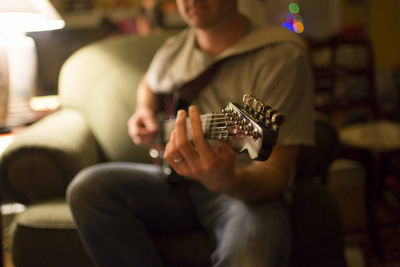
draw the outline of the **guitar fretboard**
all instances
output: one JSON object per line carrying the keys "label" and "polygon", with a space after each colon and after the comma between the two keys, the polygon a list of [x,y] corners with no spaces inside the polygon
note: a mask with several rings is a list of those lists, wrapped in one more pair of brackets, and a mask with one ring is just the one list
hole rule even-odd
{"label": "guitar fretboard", "polygon": [[[204,114],[200,115],[200,118],[204,135],[206,139],[213,140],[217,139],[220,140],[226,140],[229,135],[227,128],[228,125],[226,117],[221,112],[220,114],[214,113]],[[169,141],[171,134],[175,127],[175,119],[171,119],[163,122],[163,129],[164,131],[163,136],[163,140],[165,143]],[[188,119],[187,117],[186,124],[188,139],[191,140],[192,138],[192,129],[189,117]]]}

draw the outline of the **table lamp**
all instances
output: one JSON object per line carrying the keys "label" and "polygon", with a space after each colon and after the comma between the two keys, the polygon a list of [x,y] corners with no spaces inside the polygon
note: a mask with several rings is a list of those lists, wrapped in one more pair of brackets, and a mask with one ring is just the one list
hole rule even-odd
{"label": "table lamp", "polygon": [[29,107],[29,100],[34,93],[37,85],[37,60],[36,47],[34,41],[31,37],[26,36],[26,32],[44,31],[60,29],[64,27],[65,23],[52,5],[48,0],[0,0],[0,131],[5,131],[10,127],[25,124],[33,121],[35,116]]}

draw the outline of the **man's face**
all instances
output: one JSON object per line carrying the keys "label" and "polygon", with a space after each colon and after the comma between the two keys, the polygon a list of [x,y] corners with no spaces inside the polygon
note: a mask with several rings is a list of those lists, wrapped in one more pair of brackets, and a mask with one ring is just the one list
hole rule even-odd
{"label": "man's face", "polygon": [[183,18],[188,24],[197,28],[206,29],[211,28],[217,25],[223,21],[237,13],[237,0],[176,0],[179,12]]}

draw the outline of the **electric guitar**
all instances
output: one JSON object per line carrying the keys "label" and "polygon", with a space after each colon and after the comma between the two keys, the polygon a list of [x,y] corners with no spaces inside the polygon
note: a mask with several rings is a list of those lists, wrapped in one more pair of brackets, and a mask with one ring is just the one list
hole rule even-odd
{"label": "electric guitar", "polygon": [[[284,122],[284,116],[250,95],[246,94],[243,97],[243,105],[231,102],[219,113],[204,114],[200,116],[205,139],[212,140],[222,140],[227,142],[236,153],[247,153],[250,158],[254,160],[265,160],[269,157],[276,142],[279,128]],[[172,132],[175,126],[175,120],[171,119],[163,122],[159,136],[161,143],[163,144],[167,143]],[[160,154],[159,150],[151,149],[149,154],[154,158],[159,158]],[[187,119],[187,129],[189,141],[191,139],[192,133],[189,119]]]}

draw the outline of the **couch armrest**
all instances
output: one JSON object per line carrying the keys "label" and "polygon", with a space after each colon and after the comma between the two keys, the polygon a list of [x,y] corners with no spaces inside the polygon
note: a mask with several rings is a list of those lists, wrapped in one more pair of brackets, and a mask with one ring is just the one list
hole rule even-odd
{"label": "couch armrest", "polygon": [[100,153],[94,137],[86,123],[84,117],[79,111],[71,109],[62,109],[52,114],[33,124],[16,136],[15,140],[10,144],[4,152],[0,160],[0,192],[3,201],[16,201],[21,203],[25,203],[55,197],[64,196],[67,185],[77,172],[85,167],[96,163],[100,161]]}

